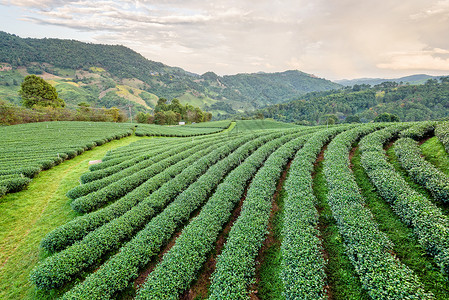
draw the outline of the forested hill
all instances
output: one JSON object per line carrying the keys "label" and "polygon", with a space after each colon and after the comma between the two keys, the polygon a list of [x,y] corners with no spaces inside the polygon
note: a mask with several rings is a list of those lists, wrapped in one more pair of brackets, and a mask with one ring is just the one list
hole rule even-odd
{"label": "forested hill", "polygon": [[340,123],[349,121],[364,122],[372,121],[379,115],[385,113],[393,114],[399,117],[401,121],[413,121],[434,120],[449,117],[449,77],[443,77],[439,80],[431,79],[420,85],[400,85],[394,82],[387,82],[371,87],[367,85],[357,85],[336,91],[318,92],[310,93],[296,100],[267,107],[256,112],[260,115],[282,121],[304,124],[326,124],[330,118]]}
{"label": "forested hill", "polygon": [[144,109],[152,109],[160,96],[169,99],[177,98],[183,103],[187,102],[218,114],[222,114],[249,111],[271,104],[281,103],[311,91],[322,91],[339,88],[339,84],[298,71],[290,71],[279,73],[267,73],[241,74],[229,76],[219,76],[211,72],[200,75],[195,74],[176,67],[171,67],[159,62],[150,61],[128,47],[85,43],[73,40],[23,38],[0,31],[0,98],[18,103],[19,99],[14,88],[18,85],[25,75],[32,73],[42,75],[51,80],[63,99],[70,105],[75,105],[80,102],[86,102],[107,107],[124,105],[130,101],[135,102],[134,106]]}

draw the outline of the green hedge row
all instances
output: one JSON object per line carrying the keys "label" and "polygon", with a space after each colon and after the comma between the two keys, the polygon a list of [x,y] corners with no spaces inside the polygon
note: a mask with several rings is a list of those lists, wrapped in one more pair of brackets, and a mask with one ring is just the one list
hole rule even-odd
{"label": "green hedge row", "polygon": [[449,202],[449,177],[423,158],[422,153],[416,141],[408,138],[402,138],[395,142],[394,149],[399,161],[400,161],[402,167],[404,168],[414,181],[424,187],[431,192],[434,198],[443,202]]}
{"label": "green hedge row", "polygon": [[400,132],[400,137],[403,138],[419,139],[428,136],[433,136],[436,124],[438,123],[434,121],[426,121],[424,122],[419,122],[414,124],[409,128]]}
{"label": "green hedge row", "polygon": [[329,188],[328,201],[340,232],[344,239],[347,253],[359,276],[363,287],[372,299],[433,299],[432,295],[425,292],[422,285],[416,276],[408,267],[402,264],[392,252],[393,244],[378,228],[369,209],[364,204],[364,199],[360,192],[350,167],[349,152],[354,142],[363,136],[379,129],[371,125],[365,125],[342,133],[333,139],[325,152],[324,171]]}
{"label": "green hedge row", "polygon": [[[0,134],[2,138],[2,143],[0,149],[0,175],[15,174],[22,174],[27,177],[32,178],[41,171],[49,169],[59,164],[65,160],[70,159],[84,152],[113,139],[117,139],[132,134],[132,130],[129,124],[74,122],[42,122],[0,127]],[[7,192],[14,192],[24,188],[31,181],[22,179],[15,181],[14,188],[7,188]],[[5,187],[1,190],[5,193]]]}
{"label": "green hedge row", "polygon": [[[188,219],[192,211],[201,206],[223,178],[252,152],[269,140],[274,139],[276,135],[270,135],[251,140],[240,147],[231,154],[212,166],[195,182],[186,189],[158,215],[151,220],[131,241],[121,248],[120,252],[107,261],[98,271],[91,275],[82,283],[64,295],[64,299],[74,299],[87,298],[98,299],[107,298],[128,286],[129,281],[137,277],[138,271],[148,263],[151,259],[170,238],[177,227]],[[221,153],[233,151],[224,151],[220,149]]]}
{"label": "green hedge row", "polygon": [[[85,212],[90,211],[98,207],[111,200],[114,200],[123,196],[156,174],[161,170],[178,161],[184,158],[189,154],[192,147],[196,149],[201,148],[204,143],[191,143],[172,148],[170,147],[165,148],[158,152],[151,152],[149,156],[145,155],[146,159],[136,164],[122,170],[117,169],[117,172],[109,176],[87,183],[75,187],[67,193],[68,198],[77,199],[72,202],[72,208],[80,212]],[[207,143],[209,146],[214,141]],[[87,208],[84,207],[87,202]],[[82,209],[74,208],[81,207]]]}
{"label": "green hedge row", "polygon": [[303,147],[299,150],[291,164],[288,177],[284,185],[286,196],[284,202],[284,211],[281,248],[282,260],[281,278],[283,282],[284,289],[283,294],[286,299],[327,299],[326,287],[325,261],[321,253],[322,248],[317,227],[319,215],[315,207],[317,201],[312,188],[312,173],[316,159],[323,146],[333,138],[338,133],[344,128],[334,128],[320,131],[312,136]]}
{"label": "green hedge row", "polygon": [[[115,219],[90,233],[81,241],[50,257],[35,268],[30,277],[39,289],[50,289],[59,286],[72,279],[80,272],[94,263],[109,251],[116,249],[125,241],[129,239],[159,211],[169,202],[173,194],[178,194],[172,190],[179,192],[187,187],[181,182],[181,189],[159,189],[148,198],[120,217]],[[202,170],[205,165],[209,165],[220,160],[228,161],[224,158],[237,148],[252,138],[246,137],[231,141],[225,145],[213,151],[202,160],[189,167],[190,171],[194,172],[198,168]],[[208,178],[204,174],[201,178]],[[206,174],[210,174],[209,170]]]}
{"label": "green hedge row", "polygon": [[152,149],[161,148],[169,144],[182,143],[188,140],[180,138],[178,139],[164,138],[160,138],[156,139],[150,138],[152,139],[141,139],[137,141],[122,147],[112,149],[108,151],[105,155],[104,159],[107,160],[121,157],[129,154],[133,155],[137,153],[137,154],[150,148]]}
{"label": "green hedge row", "polygon": [[[243,195],[247,183],[254,175],[271,153],[290,140],[293,136],[287,136],[276,139],[263,145],[240,165],[232,171],[218,187],[216,191],[201,210],[200,214],[191,221],[183,230],[181,235],[177,238],[176,243],[164,256],[162,262],[157,265],[144,284],[138,291],[136,299],[178,299],[181,292],[189,287],[206,260],[208,254],[214,246],[216,240],[224,225],[231,215],[232,211]],[[300,137],[300,143],[304,141],[306,137]]]}
{"label": "green hedge row", "polygon": [[[171,145],[163,147],[164,148],[150,149],[136,153],[130,157],[126,157],[126,160],[112,166],[97,170],[84,173],[80,178],[81,183],[84,184],[102,179],[128,169],[133,173],[147,166],[144,162],[148,163],[148,160],[157,161],[159,154],[166,157],[169,151],[171,156],[176,153],[184,150],[188,148],[186,144],[182,145]],[[192,146],[196,144],[192,143],[189,145]]]}
{"label": "green hedge row", "polygon": [[[59,251],[81,239],[89,233],[99,227],[124,214],[140,202],[149,197],[152,193],[188,168],[188,167],[220,146],[225,142],[219,142],[200,151],[193,149],[190,156],[180,161],[159,173],[123,197],[108,206],[88,214],[80,216],[69,222],[57,228],[48,234],[41,242],[41,247],[51,252]],[[189,177],[183,177],[184,183],[189,183],[196,179],[198,174],[190,172]],[[204,168],[208,167],[205,163]]]}
{"label": "green hedge row", "polygon": [[[376,187],[379,193],[386,201],[390,203],[394,211],[401,219],[405,223],[413,228],[419,242],[429,254],[435,257],[435,261],[444,273],[449,274],[449,220],[431,201],[411,188],[401,176],[395,171],[393,166],[387,162],[384,150],[369,150],[370,146],[365,149],[362,153],[361,158],[362,164],[371,180]],[[373,144],[378,143],[383,144],[381,137],[388,141],[388,132],[379,131],[364,138],[360,144]]]}
{"label": "green hedge row", "polygon": [[98,180],[116,173],[131,167],[134,168],[140,163],[149,159],[155,160],[158,154],[164,154],[169,151],[172,155],[184,150],[189,147],[201,144],[221,141],[226,138],[222,134],[217,136],[210,136],[206,139],[198,140],[192,140],[188,139],[181,142],[176,140],[171,143],[166,143],[162,146],[149,148],[148,146],[142,149],[137,152],[133,152],[133,156],[127,158],[120,163],[115,165],[86,173],[81,176],[81,182],[85,183]]}
{"label": "green hedge row", "polygon": [[302,137],[287,143],[274,152],[267,160],[262,168],[257,172],[250,185],[238,219],[234,222],[222,252],[216,259],[216,268],[213,274],[210,289],[210,299],[242,299],[247,297],[248,287],[253,279],[255,268],[255,259],[264,240],[266,235],[270,212],[272,207],[273,195],[276,189],[276,184],[279,179],[282,172],[288,162],[295,154],[302,145],[307,141],[307,137]]}
{"label": "green hedge row", "polygon": [[[190,152],[191,145],[184,145],[181,153],[174,155],[177,152],[168,151],[156,156],[153,161],[153,164],[157,159],[166,158],[161,161],[151,165],[137,172],[133,173],[125,172],[129,175],[116,181],[110,181],[112,183],[99,190],[76,199],[71,204],[71,206],[75,211],[83,213],[90,212],[113,200],[119,199],[151,178],[171,165],[185,158]],[[194,148],[197,150],[201,148],[205,145],[210,145],[215,142],[210,142],[198,145]],[[95,185],[96,181],[91,183],[91,185]],[[107,176],[104,180],[109,179]],[[113,176],[109,176],[115,178],[114,174]]]}
{"label": "green hedge row", "polygon": [[449,153],[449,121],[445,121],[447,122],[443,122],[436,125],[435,130],[435,134],[439,140],[444,146],[447,152]]}
{"label": "green hedge row", "polygon": [[0,197],[6,194],[7,193],[11,193],[19,191],[24,189],[31,181],[31,179],[22,175],[18,174],[12,174],[10,175],[6,175],[0,176]]}
{"label": "green hedge row", "polygon": [[[187,137],[205,135],[216,133],[220,132],[224,130],[223,128],[209,128],[201,127],[179,126],[165,126],[149,124],[139,124],[135,132],[136,136],[157,136],[180,137]],[[230,122],[228,126],[229,128]]]}
{"label": "green hedge row", "polygon": [[3,175],[22,174],[27,177],[29,178],[33,178],[34,177],[42,170],[40,166],[38,165],[34,165],[36,166],[32,166],[20,167],[16,169],[2,170],[0,170],[0,176]]}
{"label": "green hedge row", "polygon": [[[120,152],[108,153],[102,158],[102,162],[97,164],[92,165],[88,168],[92,172],[99,171],[120,164],[143,154],[149,151],[160,150],[167,147],[169,145],[173,147],[177,146],[186,142],[187,140],[178,141],[178,139],[164,142],[156,143],[154,139],[147,139],[132,143],[126,146],[117,149],[122,149]],[[139,147],[135,147],[132,145],[137,143],[141,145]],[[144,141],[145,143],[140,143]]]}

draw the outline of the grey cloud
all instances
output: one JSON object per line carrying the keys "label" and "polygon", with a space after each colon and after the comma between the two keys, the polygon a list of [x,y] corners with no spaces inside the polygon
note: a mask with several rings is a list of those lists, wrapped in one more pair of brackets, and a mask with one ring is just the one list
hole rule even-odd
{"label": "grey cloud", "polygon": [[41,24],[56,25],[95,33],[96,41],[104,43],[122,43],[152,59],[200,73],[211,70],[221,74],[227,74],[240,72],[277,71],[294,68],[320,76],[331,78],[392,75],[402,75],[409,70],[421,68],[425,71],[445,71],[449,50],[449,40],[442,38],[449,31],[449,22],[443,22],[449,15],[449,1],[393,0],[364,1],[348,0],[337,1],[323,0],[310,1],[300,0],[273,1],[269,0],[216,0],[210,1],[190,0],[180,1],[172,0],[70,1],[48,0],[38,1],[28,0],[0,1],[4,5],[14,5],[24,8],[24,20]]}

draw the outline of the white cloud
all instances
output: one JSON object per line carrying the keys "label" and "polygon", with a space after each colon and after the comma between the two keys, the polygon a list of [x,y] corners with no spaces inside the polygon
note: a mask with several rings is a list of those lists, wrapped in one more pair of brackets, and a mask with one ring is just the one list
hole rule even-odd
{"label": "white cloud", "polygon": [[21,20],[46,26],[53,25],[88,33],[95,42],[127,45],[150,59],[182,67],[187,70],[199,73],[214,71],[220,74],[228,74],[240,72],[279,71],[291,68],[333,79],[401,74],[407,70],[446,71],[447,60],[445,56],[449,54],[449,39],[444,38],[449,30],[449,1],[395,0],[362,1],[356,0],[333,1],[329,0],[287,0],[283,1],[261,0],[200,0],[121,0],[117,1],[53,0],[0,0],[0,5],[16,6],[22,9]]}
{"label": "white cloud", "polygon": [[380,63],[376,65],[382,69],[404,70],[417,71],[425,70],[444,71],[449,71],[449,58],[442,57],[441,54],[445,55],[449,54],[449,51],[442,49],[435,48],[437,49],[430,49],[419,51],[415,51],[399,53],[392,53],[390,58],[388,62]]}

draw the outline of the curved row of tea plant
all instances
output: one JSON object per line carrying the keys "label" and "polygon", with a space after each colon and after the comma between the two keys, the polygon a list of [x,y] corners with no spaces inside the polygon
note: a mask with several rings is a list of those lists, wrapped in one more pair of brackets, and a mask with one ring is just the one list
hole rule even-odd
{"label": "curved row of tea plant", "polygon": [[[159,155],[164,154],[168,151],[172,153],[178,153],[175,151],[171,151],[173,150],[184,151],[183,144],[185,147],[186,143],[181,144],[169,144],[162,147],[141,149],[139,152],[136,152],[129,156],[125,156],[123,161],[119,163],[115,159],[115,164],[110,166],[105,167],[100,169],[95,170],[91,170],[82,175],[80,178],[81,183],[84,184],[94,181],[98,181],[99,180],[117,173],[126,169],[137,166],[144,161],[150,160],[155,160],[155,157]],[[141,168],[135,170],[139,170],[145,167],[144,163]],[[75,197],[69,197],[72,198],[77,198]],[[193,145],[195,143],[190,143]]]}
{"label": "curved row of tea plant", "polygon": [[399,136],[402,138],[409,138],[417,140],[422,138],[427,137],[433,136],[436,124],[438,123],[434,121],[424,121],[426,122],[422,122],[412,123],[410,127],[400,132]]}
{"label": "curved row of tea plant", "polygon": [[401,263],[392,253],[393,244],[384,233],[379,230],[370,210],[364,206],[364,199],[360,192],[350,167],[349,152],[353,143],[363,136],[379,129],[371,125],[358,127],[340,134],[332,140],[324,154],[324,171],[328,185],[328,201],[340,232],[343,236],[347,254],[360,278],[363,287],[372,299],[432,299],[432,295],[425,292],[416,275],[406,266]]}
{"label": "curved row of tea plant", "polygon": [[231,154],[211,167],[196,181],[186,189],[158,215],[151,220],[133,239],[121,248],[120,252],[107,261],[98,271],[91,275],[82,283],[67,293],[63,298],[74,299],[86,297],[96,299],[100,299],[123,289],[128,285],[129,281],[137,277],[138,271],[148,263],[151,259],[170,238],[177,227],[188,219],[192,211],[201,206],[223,178],[236,166],[259,147],[268,141],[278,137],[279,133],[257,138],[246,143]]}
{"label": "curved row of tea plant", "polygon": [[[200,151],[194,150],[193,154],[164,170],[147,181],[132,191],[110,205],[86,215],[80,216],[50,232],[41,242],[41,246],[48,251],[53,252],[62,250],[76,241],[81,239],[90,232],[127,212],[140,202],[143,201],[159,188],[180,174],[189,170],[188,167],[207,155],[218,147],[222,146],[224,142],[222,142],[205,148]],[[189,184],[195,180],[199,174],[191,172],[185,177],[181,176],[184,184]],[[204,169],[209,165],[205,162]],[[181,179],[177,179],[172,181],[173,183]]]}
{"label": "curved row of tea plant", "polygon": [[[290,136],[285,136],[267,143],[261,147],[228,175],[202,209],[199,215],[192,220],[184,229],[173,247],[165,254],[163,259],[156,267],[139,290],[136,299],[178,299],[181,292],[186,289],[193,280],[207,258],[207,254],[211,251],[218,236],[223,226],[230,216],[234,207],[241,199],[248,181],[252,178],[268,156],[279,147],[288,147],[285,143],[293,138]],[[300,144],[304,141],[306,137],[300,137],[293,141]]]}
{"label": "curved row of tea plant", "polygon": [[118,160],[117,159],[113,160],[116,164],[86,173],[81,176],[81,182],[85,183],[98,180],[116,173],[131,167],[135,167],[140,163],[149,159],[155,160],[160,155],[170,152],[172,155],[184,150],[186,146],[191,147],[201,144],[201,143],[216,142],[228,139],[228,137],[223,135],[214,135],[199,139],[181,139],[181,141],[176,141],[163,143],[162,146],[155,147],[154,145],[150,148],[147,144],[145,148],[139,148],[132,152],[131,156],[127,155],[132,151],[129,151],[120,157],[125,159],[122,162],[117,164]]}
{"label": "curved row of tea plant", "polygon": [[[123,147],[109,151],[106,154],[102,159],[102,162],[89,167],[89,170],[93,172],[98,170],[107,168],[112,166],[126,161],[136,157],[136,155],[140,155],[146,152],[165,148],[169,145],[176,146],[184,143],[188,141],[192,141],[191,139],[179,138],[174,140],[173,138],[153,138],[149,139],[143,139],[139,141],[135,142]],[[210,136],[203,136],[203,138],[207,138]]]}
{"label": "curved row of tea plant", "polygon": [[360,144],[362,165],[370,179],[376,187],[379,193],[392,207],[396,214],[400,217],[403,222],[412,227],[417,237],[419,242],[430,255],[434,256],[437,264],[445,274],[449,274],[449,220],[431,201],[411,188],[403,178],[395,171],[393,166],[388,162],[382,147],[385,142],[390,139],[395,132],[387,129],[373,133],[364,138]]}
{"label": "curved row of tea plant", "polygon": [[[142,184],[149,179],[174,163],[186,157],[186,155],[190,153],[190,145],[181,146],[184,151],[178,154],[173,155],[177,150],[171,151],[167,151],[155,157],[155,160],[148,159],[149,166],[137,172],[129,172],[125,169],[126,176],[116,181],[110,180],[108,176],[103,180],[99,180],[101,185],[102,181],[110,182],[110,184],[98,190],[76,199],[71,203],[71,207],[76,211],[84,213],[93,211],[111,201],[114,201],[124,196]],[[201,148],[205,145],[210,145],[215,142],[210,142],[208,143],[201,143],[195,149]],[[88,185],[96,187],[97,180]],[[157,158],[166,158],[155,164]],[[120,177],[120,171],[116,176],[113,175],[109,177]],[[134,169],[132,166],[130,169]]]}
{"label": "curved row of tea plant", "polygon": [[229,120],[223,120],[219,121],[206,122],[194,123],[186,126],[193,128],[218,128],[225,129],[230,127],[231,121]]}
{"label": "curved row of tea plant", "polygon": [[444,146],[447,152],[449,153],[449,121],[445,121],[447,122],[443,122],[436,125],[435,130],[435,134],[439,140]]}
{"label": "curved row of tea plant", "polygon": [[12,174],[8,175],[0,175],[0,197],[6,194],[7,193],[12,193],[17,192],[25,188],[31,181],[31,179],[22,175],[23,174]]}
{"label": "curved row of tea plant", "polygon": [[434,166],[434,165],[427,161],[422,157],[422,153],[417,142],[409,138],[402,138],[395,142],[394,149],[396,155],[402,166],[413,180],[430,191],[434,198],[443,202],[449,202],[449,177]]}
{"label": "curved row of tea plant", "polygon": [[168,146],[161,151],[157,152],[150,151],[149,155],[143,155],[147,158],[136,164],[130,166],[123,169],[119,169],[114,173],[106,177],[77,186],[68,192],[67,196],[76,200],[71,203],[73,209],[80,212],[88,212],[112,200],[118,199],[144,182],[162,170],[174,163],[184,158],[190,153],[192,148],[199,149],[206,145],[210,145],[219,142],[221,138],[215,138],[208,142],[186,143],[176,147],[172,147]]}
{"label": "curved row of tea plant", "polygon": [[195,136],[211,134],[220,132],[224,130],[223,128],[219,127],[194,127],[187,125],[165,126],[150,124],[139,124],[135,132],[136,136],[161,136],[182,137]]}
{"label": "curved row of tea plant", "polygon": [[[154,216],[156,212],[166,205],[169,200],[163,193],[165,189],[160,189],[151,194],[148,200],[142,202],[120,217],[115,219],[90,233],[81,241],[50,257],[38,266],[31,274],[31,280],[40,288],[49,289],[59,286],[72,279],[81,271],[94,263],[109,251],[116,249],[126,240],[130,238]],[[218,162],[214,165],[194,183],[192,184],[169,205],[171,213],[182,212],[183,202],[195,199],[195,195],[203,195],[206,189],[203,185],[209,184],[210,188],[214,188],[214,179],[213,175],[222,174],[234,164],[239,162],[239,155],[248,155],[250,150],[259,146],[267,137],[262,137],[253,141],[250,136],[236,139],[217,149],[204,158],[200,164],[208,160]],[[171,219],[171,215],[165,210],[149,223],[164,217]],[[176,227],[166,227],[165,230],[174,230]]]}
{"label": "curved row of tea plant", "polygon": [[[72,122],[42,122],[0,127],[0,135],[2,138],[2,142],[0,146],[0,176],[6,175],[17,174],[31,178],[38,174],[41,170],[49,169],[67,159],[75,157],[85,151],[114,139],[119,139],[125,136],[132,134],[131,124]],[[25,187],[30,180],[16,179],[1,183],[0,190],[4,192],[15,192]]]}
{"label": "curved row of tea plant", "polygon": [[240,215],[232,227],[222,252],[217,258],[216,263],[216,268],[213,274],[210,289],[210,299],[239,299],[245,297],[249,285],[254,275],[255,263],[256,257],[266,235],[270,212],[272,207],[273,195],[276,189],[276,184],[289,160],[293,157],[298,150],[307,140],[308,136],[297,139],[285,144],[273,153],[267,160],[264,165],[257,173],[253,179],[248,190]]}
{"label": "curved row of tea plant", "polygon": [[237,120],[235,127],[231,130],[234,132],[243,132],[259,130],[269,130],[274,129],[278,130],[289,129],[298,128],[296,129],[301,129],[306,128],[289,123],[286,123],[277,121],[270,119],[258,119],[256,120]]}
{"label": "curved row of tea plant", "polygon": [[284,284],[284,299],[326,299],[325,284],[326,286],[325,261],[321,253],[322,248],[318,228],[318,212],[315,206],[317,201],[312,188],[312,173],[316,159],[323,146],[333,138],[338,133],[344,128],[335,128],[320,131],[312,136],[303,147],[299,150],[291,164],[288,177],[285,182],[284,186],[286,193],[284,204],[284,211],[281,250],[282,256],[282,263],[281,278]]}

